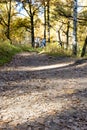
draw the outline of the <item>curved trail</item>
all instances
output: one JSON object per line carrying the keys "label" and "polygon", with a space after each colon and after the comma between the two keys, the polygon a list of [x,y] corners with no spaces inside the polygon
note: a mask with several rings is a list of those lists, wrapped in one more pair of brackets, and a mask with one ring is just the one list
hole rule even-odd
{"label": "curved trail", "polygon": [[20,53],[22,54],[17,54],[10,63],[5,65],[2,67],[0,67],[0,130],[55,130],[87,130],[87,62],[83,62],[80,64],[75,64],[75,60],[71,58],[65,57],[53,57],[42,54],[32,53]]}

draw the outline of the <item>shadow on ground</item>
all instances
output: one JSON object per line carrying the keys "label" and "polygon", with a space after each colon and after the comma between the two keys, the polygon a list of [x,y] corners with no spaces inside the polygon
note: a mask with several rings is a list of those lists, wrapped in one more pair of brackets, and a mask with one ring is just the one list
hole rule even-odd
{"label": "shadow on ground", "polygon": [[[51,81],[52,79],[61,80],[61,79],[64,80],[73,79],[77,79],[81,78],[81,80],[85,79],[84,84],[85,85],[86,85],[87,71],[87,64],[86,60],[82,60],[74,61],[68,57],[51,57],[44,55],[38,55],[34,53],[34,54],[28,56],[28,54],[23,56],[19,55],[17,57],[18,59],[15,57],[11,63],[6,65],[0,69],[0,91],[4,91],[10,90],[10,91],[17,88],[17,89],[21,89],[25,87],[26,87],[26,82],[31,82],[31,80],[37,80],[37,83],[40,80],[44,81],[43,82],[48,79]],[[27,83],[27,85],[30,85],[32,89],[33,89],[31,84]],[[49,59],[50,57],[50,60],[49,61],[45,59]],[[38,87],[40,86],[38,85],[37,85]],[[71,62],[72,61],[74,62]],[[65,64],[66,63],[68,64]],[[33,85],[34,87],[34,84]]]}
{"label": "shadow on ground", "polygon": [[[53,112],[48,115],[47,114],[44,118],[44,114],[43,112],[43,117],[36,118],[35,121],[30,121],[27,119],[28,120],[24,123],[20,124],[20,123],[14,126],[12,126],[8,123],[3,123],[3,129],[1,128],[0,130],[87,130],[87,89],[82,89],[84,90],[79,90],[76,92],[72,94],[68,95],[69,94],[62,95],[61,99],[62,98],[64,98],[64,96],[67,100],[71,100],[72,102],[68,108],[68,109],[63,108],[60,112],[56,111]],[[61,97],[56,97],[59,98]],[[76,98],[71,98],[74,97]],[[85,100],[82,100],[83,99]]]}
{"label": "shadow on ground", "polygon": [[[12,125],[11,124],[14,120],[14,119],[9,122],[3,122],[3,120],[1,116],[0,118],[0,122],[1,126],[0,130],[87,130],[87,64],[86,60],[80,60],[76,61],[72,59],[65,57],[56,57],[56,58],[48,56],[42,55],[38,55],[34,53],[35,54],[29,54],[19,55],[16,57],[14,57],[11,63],[6,65],[5,66],[0,68],[0,110],[4,111],[5,113],[9,111],[9,107],[7,106],[13,107],[12,110],[16,109],[16,105],[21,105],[20,102],[25,103],[29,103],[29,99],[30,95],[32,97],[30,101],[33,100],[32,104],[30,105],[34,105],[35,101],[33,98],[34,98],[36,92],[36,98],[38,94],[40,95],[38,100],[37,101],[39,100],[40,105],[36,108],[38,110],[41,105],[42,105],[43,101],[43,97],[48,106],[51,102],[59,106],[63,102],[64,103],[59,112],[56,108],[52,109],[54,111],[52,111],[47,114],[45,116],[43,111],[42,115],[32,121],[30,121],[28,117],[27,120],[22,123],[20,123]],[[9,101],[5,109],[3,104],[2,100],[4,100],[4,104],[5,102],[11,100],[10,104]],[[20,118],[22,118],[27,110],[25,109],[26,105],[25,106],[23,109],[23,113]],[[45,91],[46,91],[46,95],[43,96],[43,95]],[[59,101],[61,101],[61,102],[59,105]],[[18,104],[16,104],[16,101],[17,101]],[[32,92],[33,94],[34,96],[32,96]],[[28,98],[24,98],[27,96]],[[3,108],[1,106],[2,103]],[[4,110],[7,109],[8,111]],[[52,106],[51,105],[50,110]],[[46,109],[48,108],[43,108]]]}

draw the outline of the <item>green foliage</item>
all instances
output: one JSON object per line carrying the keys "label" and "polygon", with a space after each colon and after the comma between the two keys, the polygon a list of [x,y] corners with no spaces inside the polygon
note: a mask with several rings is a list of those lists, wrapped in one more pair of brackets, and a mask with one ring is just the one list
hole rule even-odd
{"label": "green foliage", "polygon": [[7,62],[9,62],[12,58],[12,56],[21,51],[21,49],[13,45],[9,45],[11,44],[8,42],[2,42],[4,43],[0,42],[0,65],[2,65]]}
{"label": "green foliage", "polygon": [[22,52],[38,52],[38,53],[42,51],[42,48],[32,48],[31,44],[16,44],[15,46],[20,48]]}
{"label": "green foliage", "polygon": [[71,52],[72,51],[66,50],[65,49],[60,47],[58,44],[59,43],[50,43],[52,44],[48,44],[44,50],[44,54],[45,53],[49,55],[56,56],[71,56],[72,55]]}
{"label": "green foliage", "polygon": [[30,29],[30,21],[27,17],[23,18],[17,17],[19,18],[17,18],[13,21],[14,23],[13,27],[16,31],[18,28],[24,27]]}
{"label": "green foliage", "polygon": [[8,42],[10,41],[6,41],[4,42],[0,42],[0,65],[4,65],[3,64],[8,62],[11,61],[12,57],[16,54],[20,52],[39,52],[43,49],[41,48],[32,48],[31,45],[27,44],[22,44],[24,45],[18,44],[12,45]]}

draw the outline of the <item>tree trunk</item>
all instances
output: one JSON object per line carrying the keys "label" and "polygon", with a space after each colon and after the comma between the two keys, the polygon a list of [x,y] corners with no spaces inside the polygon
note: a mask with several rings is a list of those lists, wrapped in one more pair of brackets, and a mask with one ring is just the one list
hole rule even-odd
{"label": "tree trunk", "polygon": [[30,9],[29,14],[31,22],[31,44],[34,49],[34,15],[32,11],[32,0],[29,1],[29,0],[28,1],[29,5],[29,11]]}
{"label": "tree trunk", "polygon": [[87,43],[87,35],[82,49],[81,57],[83,57],[85,55]]}
{"label": "tree trunk", "polygon": [[48,0],[47,3],[47,17],[48,29],[48,41],[50,44],[50,0]]}
{"label": "tree trunk", "polygon": [[10,36],[10,28],[11,16],[11,0],[10,0],[8,4],[9,4],[8,11],[8,19],[7,30],[7,34],[6,32],[7,36],[6,34],[7,37],[10,41],[12,44]]}
{"label": "tree trunk", "polygon": [[59,29],[58,32],[58,37],[60,46],[62,47],[62,43],[60,33]]}
{"label": "tree trunk", "polygon": [[70,25],[70,21],[68,21],[67,25],[66,38],[66,49],[68,49],[69,43],[69,31]]}
{"label": "tree trunk", "polygon": [[73,11],[73,55],[75,55],[76,57],[77,53],[77,0],[74,0]]}
{"label": "tree trunk", "polygon": [[46,39],[46,6],[44,1],[44,39]]}
{"label": "tree trunk", "polygon": [[31,38],[32,46],[34,49],[34,17],[35,16],[31,15]]}

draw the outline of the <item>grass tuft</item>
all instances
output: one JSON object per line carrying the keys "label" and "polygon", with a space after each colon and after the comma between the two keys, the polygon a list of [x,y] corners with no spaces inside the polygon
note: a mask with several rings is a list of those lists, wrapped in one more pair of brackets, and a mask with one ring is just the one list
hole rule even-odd
{"label": "grass tuft", "polygon": [[0,65],[4,65],[2,64],[9,62],[15,54],[21,52],[21,48],[15,46],[10,44],[11,43],[6,42],[2,42],[4,43],[0,42]]}
{"label": "grass tuft", "polygon": [[21,45],[22,44],[17,44],[13,45],[8,42],[9,41],[3,41],[5,42],[0,42],[0,66],[3,65],[8,62],[11,61],[12,57],[16,54],[22,52],[39,52],[43,49],[39,48],[32,48],[29,44],[25,44]]}
{"label": "grass tuft", "polygon": [[58,47],[58,43],[50,43],[52,44],[48,44],[44,50],[44,54],[45,53],[52,56],[70,56],[68,57],[72,56],[72,54],[70,50],[67,50],[59,46]]}

